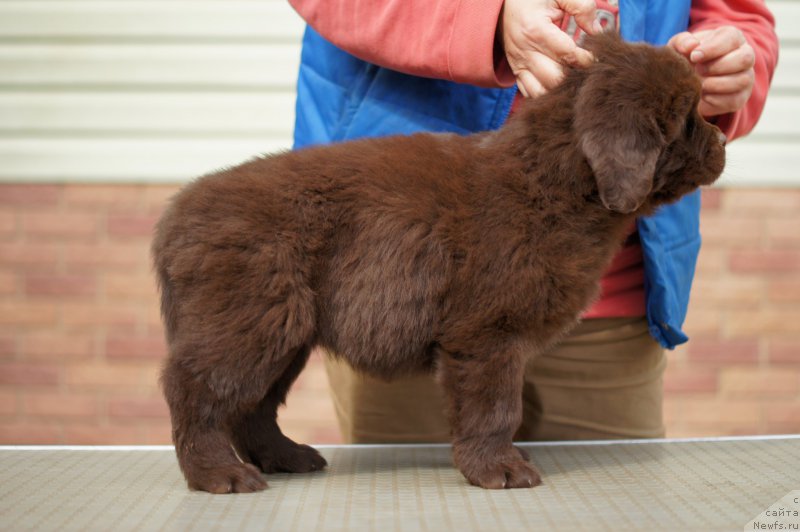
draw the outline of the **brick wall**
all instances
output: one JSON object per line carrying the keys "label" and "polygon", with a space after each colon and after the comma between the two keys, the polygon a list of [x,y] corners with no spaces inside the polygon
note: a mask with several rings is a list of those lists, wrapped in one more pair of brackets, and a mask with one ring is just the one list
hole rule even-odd
{"label": "brick wall", "polygon": [[[169,443],[168,415],[157,385],[158,367],[165,353],[148,251],[152,226],[175,186],[69,185],[0,185],[0,443],[145,444]],[[673,436],[800,432],[800,189],[761,190],[728,188],[705,191],[702,223],[705,236],[687,328],[694,340],[671,354],[665,384],[668,433]],[[321,362],[316,355],[292,391],[280,419],[287,433],[300,439],[318,443],[339,441]]]}
{"label": "brick wall", "polygon": [[666,403],[665,411],[670,436],[690,436],[755,434],[800,432],[800,189],[748,189],[726,188],[704,190],[701,224],[703,243],[686,328],[692,340],[672,353],[665,381]]}

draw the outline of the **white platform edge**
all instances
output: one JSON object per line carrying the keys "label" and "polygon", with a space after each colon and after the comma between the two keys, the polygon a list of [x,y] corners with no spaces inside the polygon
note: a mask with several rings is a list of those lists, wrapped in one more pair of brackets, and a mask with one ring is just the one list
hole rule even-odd
{"label": "white platform edge", "polygon": [[[800,440],[800,434],[780,434],[772,435],[733,436],[715,437],[680,438],[642,439],[593,440],[579,441],[518,442],[514,442],[526,446],[543,447],[574,446],[601,446],[625,444],[625,445],[699,443],[750,441],[792,440]],[[175,449],[170,445],[0,445],[0,452],[7,451],[165,451]],[[435,447],[446,448],[451,446],[447,443],[434,443],[430,444],[312,444],[315,448],[322,449],[340,448],[345,449],[405,448],[426,448]]]}

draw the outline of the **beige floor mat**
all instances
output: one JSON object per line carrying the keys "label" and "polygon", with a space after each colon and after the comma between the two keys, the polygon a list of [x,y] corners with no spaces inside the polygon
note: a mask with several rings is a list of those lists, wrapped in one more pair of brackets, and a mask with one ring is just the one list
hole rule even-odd
{"label": "beige floor mat", "polygon": [[270,488],[258,494],[216,496],[187,490],[170,448],[0,448],[0,530],[270,530],[325,531],[329,530],[436,531],[569,529],[574,530],[739,530],[791,490],[800,490],[800,438],[785,438],[525,445],[544,476],[544,485],[534,489],[491,491],[469,486],[451,464],[448,446],[403,446],[325,447],[320,449],[330,464],[326,472],[298,475],[269,475]]}

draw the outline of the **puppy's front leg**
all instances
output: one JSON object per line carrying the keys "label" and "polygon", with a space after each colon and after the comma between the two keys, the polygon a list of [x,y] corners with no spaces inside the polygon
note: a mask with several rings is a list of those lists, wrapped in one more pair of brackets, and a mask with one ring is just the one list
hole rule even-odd
{"label": "puppy's front leg", "polygon": [[444,353],[440,360],[440,375],[449,403],[449,411],[453,442],[453,456],[455,464],[471,484],[492,489],[533,487],[541,483],[540,475],[527,461],[525,456],[512,445],[512,437],[521,423],[524,358],[512,348],[508,351],[485,355],[466,355],[462,353]]}

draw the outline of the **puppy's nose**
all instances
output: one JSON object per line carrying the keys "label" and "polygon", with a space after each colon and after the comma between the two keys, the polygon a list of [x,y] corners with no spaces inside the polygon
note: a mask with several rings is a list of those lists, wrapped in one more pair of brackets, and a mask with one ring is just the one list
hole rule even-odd
{"label": "puppy's nose", "polygon": [[723,147],[726,146],[727,140],[727,138],[725,134],[721,132],[718,133],[718,138],[720,143]]}

